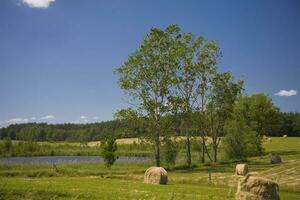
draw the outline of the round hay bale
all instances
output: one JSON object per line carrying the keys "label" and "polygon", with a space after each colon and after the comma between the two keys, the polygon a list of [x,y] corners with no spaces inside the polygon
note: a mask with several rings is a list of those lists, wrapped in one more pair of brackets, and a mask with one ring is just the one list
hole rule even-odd
{"label": "round hay bale", "polygon": [[271,164],[277,164],[282,163],[282,160],[280,156],[278,155],[270,154],[270,160]]}
{"label": "round hay bale", "polygon": [[248,165],[246,164],[238,164],[236,165],[235,174],[241,176],[246,176],[248,173]]}
{"label": "round hay bale", "polygon": [[167,184],[168,179],[168,175],[166,170],[164,168],[160,167],[151,167],[147,169],[144,175],[144,181],[145,183],[156,184]]}
{"label": "round hay bale", "polygon": [[278,184],[270,180],[259,177],[251,176],[246,176],[246,177],[239,180],[238,185],[237,194],[236,192],[235,199],[238,200],[278,200],[280,199],[278,193],[279,188]]}
{"label": "round hay bale", "polygon": [[283,135],[283,138],[286,138],[287,136],[288,135]]}

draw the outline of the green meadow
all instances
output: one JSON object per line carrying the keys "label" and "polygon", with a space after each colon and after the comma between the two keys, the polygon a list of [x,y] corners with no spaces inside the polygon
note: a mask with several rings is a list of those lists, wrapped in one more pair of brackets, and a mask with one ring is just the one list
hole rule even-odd
{"label": "green meadow", "polygon": [[[168,169],[169,181],[167,185],[149,185],[143,183],[143,173],[148,167],[153,165],[153,161],[133,162],[118,162],[109,169],[105,167],[103,163],[86,163],[58,164],[55,170],[51,164],[28,164],[16,165],[0,164],[0,199],[233,199],[236,188],[237,178],[234,174],[234,170],[236,162],[231,162],[222,160],[217,163],[212,163],[200,164],[197,152],[193,152],[193,168],[187,169],[184,165],[184,152],[180,152],[177,165]],[[300,199],[300,138],[272,138],[272,140],[264,140],[264,144],[265,152],[264,156],[249,158],[247,162],[249,165],[250,172],[254,172],[264,177],[274,180],[279,183],[281,199]],[[283,163],[274,165],[270,164],[268,154],[275,153],[281,155]],[[122,152],[125,148],[134,155],[135,148],[127,144],[120,144]],[[97,146],[91,147],[85,146],[89,150],[97,151]],[[211,173],[211,179],[209,182],[208,175],[209,170]],[[66,144],[61,145],[77,146],[76,144]],[[54,143],[51,145],[58,145]]]}

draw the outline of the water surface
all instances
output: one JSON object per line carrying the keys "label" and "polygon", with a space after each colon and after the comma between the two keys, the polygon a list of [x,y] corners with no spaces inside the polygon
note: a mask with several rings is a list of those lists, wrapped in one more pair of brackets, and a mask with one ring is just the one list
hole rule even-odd
{"label": "water surface", "polygon": [[[59,163],[99,163],[103,162],[103,158],[100,156],[42,156],[38,157],[18,157],[0,158],[0,164],[40,164]],[[117,162],[143,162],[149,160],[149,158],[145,157],[131,157],[122,156],[118,157]]]}

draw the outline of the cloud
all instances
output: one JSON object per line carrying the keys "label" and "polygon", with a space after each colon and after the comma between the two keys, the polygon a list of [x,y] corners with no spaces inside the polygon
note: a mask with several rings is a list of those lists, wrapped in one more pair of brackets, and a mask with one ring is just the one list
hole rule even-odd
{"label": "cloud", "polygon": [[81,116],[80,119],[84,119],[82,120],[89,118],[86,116]]}
{"label": "cloud", "polygon": [[45,116],[40,118],[40,120],[46,120],[55,119],[55,116],[51,115],[47,115]]}
{"label": "cloud", "polygon": [[41,8],[45,9],[49,7],[49,5],[53,2],[55,2],[55,0],[21,0],[21,4],[22,2],[23,4],[28,6],[32,8]]}
{"label": "cloud", "polygon": [[28,123],[29,121],[29,119],[25,118],[14,118],[12,119],[7,120],[3,121],[0,121],[0,127],[9,126],[7,125],[16,124]]}
{"label": "cloud", "polygon": [[8,126],[12,124],[21,124],[25,123],[38,122],[38,123],[40,122],[49,121],[57,118],[53,115],[47,115],[39,118],[33,117],[35,116],[28,118],[13,118],[8,120],[0,121],[0,127],[4,127]]}
{"label": "cloud", "polygon": [[279,92],[275,93],[275,95],[280,96],[290,97],[291,96],[297,95],[297,90],[280,90]]}
{"label": "cloud", "polygon": [[81,121],[85,122],[83,123],[88,123],[89,122],[88,117],[83,115],[84,116],[80,116]]}

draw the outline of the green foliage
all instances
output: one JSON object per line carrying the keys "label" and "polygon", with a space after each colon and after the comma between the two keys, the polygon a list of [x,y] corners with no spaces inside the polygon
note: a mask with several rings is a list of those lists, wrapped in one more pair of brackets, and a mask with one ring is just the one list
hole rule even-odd
{"label": "green foliage", "polygon": [[271,135],[275,136],[279,136],[286,135],[296,137],[300,137],[300,113],[294,112],[289,112],[287,113],[280,113],[280,129],[277,131],[270,131]]}
{"label": "green foliage", "polygon": [[250,96],[242,96],[239,100],[235,106],[234,110],[235,118],[238,119],[243,119],[246,124],[262,136],[265,135],[269,135],[270,132],[279,131],[280,120],[279,109],[273,104],[272,99],[266,96],[265,94],[260,93],[258,94],[254,94]]}
{"label": "green foliage", "polygon": [[152,28],[146,36],[137,50],[129,56],[126,62],[120,67],[115,70],[119,76],[119,82],[120,88],[126,91],[132,98],[133,102],[136,106],[136,111],[141,118],[145,119],[147,128],[148,138],[154,143],[156,165],[160,167],[160,138],[163,133],[162,125],[163,126],[161,118],[170,111],[170,105],[168,102],[172,94],[172,86],[174,82],[174,70],[178,62],[178,45],[177,41],[180,36],[180,28],[176,25],[170,25],[164,30],[157,28]]}
{"label": "green foliage", "polygon": [[113,120],[104,122],[89,124],[57,124],[35,123],[21,124],[11,125],[5,128],[0,128],[0,139],[8,137],[14,140],[37,141],[67,141],[74,142],[76,141],[85,143],[87,141],[96,140],[100,140],[108,135],[113,135],[118,138],[131,137],[136,137],[138,133],[134,132],[122,132],[123,129],[127,128],[127,123],[122,123],[118,120]]}
{"label": "green foliage", "polygon": [[4,138],[0,143],[0,157],[1,155],[6,156],[10,156],[12,152],[13,148],[13,146],[12,142],[10,138]]}
{"label": "green foliage", "polygon": [[[173,75],[175,80],[174,85],[174,90],[172,98],[170,99],[170,103],[172,106],[172,111],[180,118],[179,123],[179,130],[181,134],[186,136],[187,161],[187,165],[191,167],[191,146],[190,137],[196,133],[193,121],[193,113],[199,109],[198,100],[205,95],[211,82],[211,77],[214,77],[216,73],[216,67],[220,54],[220,50],[215,41],[207,41],[202,37],[196,37],[189,33],[183,33],[176,41],[177,54],[176,55],[179,62],[175,67],[175,70]],[[200,107],[204,107],[203,103]]]}
{"label": "green foliage", "polygon": [[5,138],[3,141],[3,148],[4,152],[10,152],[12,149],[12,145],[13,147],[12,142],[10,138]]}
{"label": "green foliage", "polygon": [[[69,142],[81,141],[81,130],[85,130],[84,132],[87,136],[87,141],[100,140],[108,135],[113,135],[118,138],[126,138],[131,137],[146,136],[145,132],[146,126],[142,123],[136,123],[136,121],[134,126],[125,122],[124,123],[120,120],[112,120],[114,121],[109,121],[91,124],[54,124],[37,123],[19,124],[11,125],[5,128],[0,128],[0,139],[9,138],[13,140],[19,139],[21,138],[28,141],[32,138],[34,142],[35,141],[71,141]],[[277,118],[276,123],[271,123],[274,125],[268,125],[265,132],[270,136],[280,136],[285,135],[293,137],[300,137],[300,113],[294,112],[281,112],[275,117]],[[26,127],[31,127],[32,126],[38,126],[37,133],[32,136],[34,137],[28,137],[27,138],[28,134],[21,130]],[[172,131],[179,134],[178,127],[176,129],[176,125],[180,124],[180,119],[177,119],[173,116],[167,116],[173,119],[172,120],[174,130]],[[203,122],[207,121],[203,119],[194,122],[193,126],[198,126],[200,125],[199,121]],[[196,115],[193,115],[193,118],[200,117]],[[18,135],[20,138],[15,137]],[[248,113],[245,111],[246,115]],[[29,130],[28,128],[25,130]]]}
{"label": "green foliage", "polygon": [[228,72],[220,73],[216,74],[212,81],[212,90],[211,95],[208,102],[206,112],[206,123],[205,121],[207,135],[212,138],[213,156],[213,161],[217,162],[218,149],[222,136],[224,136],[224,126],[227,120],[229,120],[232,116],[234,105],[237,100],[241,94],[243,87],[243,81],[239,80],[240,81],[234,81],[232,75]]}
{"label": "green foliage", "polygon": [[168,167],[171,167],[175,165],[177,156],[178,154],[178,146],[176,142],[177,141],[172,141],[172,139],[166,137],[166,138],[163,139],[163,146],[162,153],[164,160]]}
{"label": "green foliage", "polygon": [[231,120],[232,121],[228,121],[225,125],[225,134],[226,134],[222,141],[222,146],[224,150],[225,155],[230,159],[246,159],[247,157],[261,154],[262,149],[261,145],[261,136],[259,135],[254,131],[252,131],[250,127],[243,121]]}
{"label": "green foliage", "polygon": [[117,158],[116,154],[115,156],[115,151],[117,150],[117,146],[116,139],[113,137],[109,137],[107,138],[101,142],[101,150],[102,150],[101,154],[104,160],[106,167],[109,168],[113,165]]}

